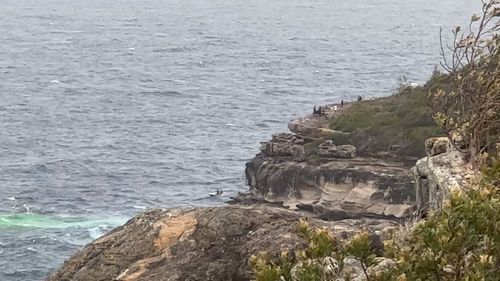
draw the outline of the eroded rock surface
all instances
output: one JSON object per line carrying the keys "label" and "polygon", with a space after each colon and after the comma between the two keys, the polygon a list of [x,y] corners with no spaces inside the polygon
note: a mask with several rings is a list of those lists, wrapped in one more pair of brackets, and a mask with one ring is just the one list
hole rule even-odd
{"label": "eroded rock surface", "polygon": [[447,138],[431,138],[425,143],[428,156],[417,161],[416,165],[412,169],[416,185],[416,191],[417,207],[420,213],[425,213],[428,209],[437,210],[441,208],[444,201],[453,191],[462,191],[462,187],[467,185],[467,181],[473,177],[473,172],[469,164],[464,160],[462,155],[452,146]]}
{"label": "eroded rock surface", "polygon": [[278,134],[274,134],[271,140],[267,142],[263,142],[261,145],[260,150],[264,153],[271,156],[293,156],[301,160],[305,159],[306,155],[304,145],[305,141],[301,136],[293,134],[287,133],[282,133]]}
{"label": "eroded rock surface", "polygon": [[372,158],[340,159],[316,163],[298,162],[290,160],[278,159],[260,154],[247,164],[247,178],[252,192],[262,195],[265,199],[271,202],[282,202],[293,209],[298,207],[303,208],[307,206],[328,218],[327,214],[337,215],[341,212],[356,214],[368,214],[392,217],[404,217],[410,215],[413,211],[415,198],[413,177],[410,171],[400,163],[394,163]]}
{"label": "eroded rock surface", "polygon": [[269,202],[281,202],[292,209],[300,208],[314,211],[324,218],[352,217],[367,216],[401,218],[411,215],[415,208],[415,195],[414,180],[408,165],[400,161],[390,161],[386,159],[369,157],[359,155],[355,146],[344,142],[350,138],[348,133],[328,129],[329,120],[341,114],[342,109],[332,105],[325,107],[323,116],[312,115],[292,120],[288,126],[291,132],[273,135],[270,141],[262,143],[261,152],[248,162],[245,171],[248,184],[252,193],[262,197]]}
{"label": "eroded rock surface", "polygon": [[318,147],[318,156],[326,158],[338,158],[351,159],[356,157],[357,151],[355,146],[351,145],[335,145],[332,140],[326,140],[325,142],[321,143]]}
{"label": "eroded rock surface", "polygon": [[[304,240],[297,235],[297,225],[300,213],[277,208],[232,206],[230,207],[160,210],[153,210],[137,216],[121,227],[117,228],[110,233],[88,245],[64,263],[62,267],[46,280],[51,281],[90,281],[105,280],[134,281],[217,280],[224,281],[251,280],[251,273],[248,260],[251,256],[265,250],[272,254],[288,249],[296,249],[304,246]],[[398,226],[393,222],[384,220],[347,220],[335,222],[327,222],[314,219],[309,219],[310,226],[325,227],[332,230],[336,235],[347,237],[359,231],[363,227],[375,233]]]}

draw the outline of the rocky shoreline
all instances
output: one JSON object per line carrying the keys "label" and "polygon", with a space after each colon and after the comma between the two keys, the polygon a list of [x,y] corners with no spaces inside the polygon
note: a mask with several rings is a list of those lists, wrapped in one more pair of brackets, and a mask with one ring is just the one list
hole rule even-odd
{"label": "rocky shoreline", "polygon": [[[51,281],[74,280],[115,280],[126,281],[139,280],[143,281],[172,280],[251,280],[251,273],[248,263],[250,256],[265,250],[271,253],[278,253],[286,249],[293,249],[304,246],[304,241],[299,236],[296,230],[301,214],[286,209],[261,206],[228,206],[224,207],[184,209],[154,210],[138,215],[123,226],[89,244],[65,263],[62,268],[47,279]],[[367,219],[359,220],[346,220],[339,222],[330,222],[311,219],[310,224],[316,227],[326,227],[341,237],[352,236],[357,229],[363,227],[374,233],[380,233],[385,229],[398,227],[396,223],[388,221],[383,225]],[[381,245],[379,238],[377,245]]]}
{"label": "rocky shoreline", "polygon": [[270,202],[281,202],[285,206],[292,209],[305,209],[315,212],[321,219],[334,220],[345,217],[374,217],[384,219],[402,219],[412,215],[416,208],[416,200],[413,175],[408,164],[402,159],[364,155],[353,145],[345,142],[349,132],[336,131],[329,128],[329,121],[343,113],[341,112],[351,104],[346,104],[344,108],[339,105],[324,106],[324,115],[314,114],[293,120],[287,125],[291,132],[272,135],[272,140],[262,143],[259,153],[246,165],[245,173],[251,194]]}
{"label": "rocky shoreline", "polygon": [[248,261],[251,256],[263,251],[274,253],[303,246],[296,232],[296,226],[300,217],[306,217],[312,226],[325,227],[340,237],[346,238],[364,229],[373,233],[373,244],[382,247],[381,241],[387,231],[399,227],[406,219],[425,214],[426,210],[439,208],[449,193],[463,185],[471,171],[445,138],[435,138],[426,142],[427,157],[413,163],[388,151],[383,151],[375,155],[365,153],[345,140],[349,133],[329,129],[329,121],[340,116],[351,104],[343,105],[324,105],[321,116],[314,114],[291,121],[288,126],[291,132],[273,135],[271,140],[262,143],[261,150],[246,166],[245,173],[250,192],[234,198],[230,206],[207,208],[152,210],[135,217],[124,225],[89,244],[65,262],[63,266],[46,279],[51,281],[82,280],[251,280],[251,273]]}

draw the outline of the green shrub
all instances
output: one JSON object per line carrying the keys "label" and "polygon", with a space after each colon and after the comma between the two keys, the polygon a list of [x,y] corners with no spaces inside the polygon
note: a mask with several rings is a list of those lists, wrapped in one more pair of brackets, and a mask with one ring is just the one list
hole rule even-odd
{"label": "green shrub", "polygon": [[339,243],[335,237],[331,235],[331,233],[324,229],[311,230],[305,220],[301,220],[297,228],[298,231],[305,239],[308,243],[308,247],[305,251],[305,257],[310,258],[320,258],[330,256],[338,251]]}
{"label": "green shrub", "polygon": [[260,281],[280,281],[283,279],[287,281],[291,281],[291,271],[294,261],[287,252],[283,252],[277,262],[271,261],[271,260],[267,253],[263,252],[256,256],[251,257],[251,262],[254,274],[255,280]]}
{"label": "green shrub", "polygon": [[367,267],[377,264],[375,260],[376,256],[371,246],[371,241],[368,232],[363,232],[353,237],[350,241],[346,246],[345,250],[346,254],[347,254],[356,258],[360,261],[361,266],[364,273],[368,279]]}
{"label": "green shrub", "polygon": [[448,281],[471,280],[500,280],[500,211],[500,186],[498,181],[488,175],[498,175],[500,171],[500,163],[493,167],[486,170],[484,179],[479,185],[471,187],[467,192],[452,194],[449,201],[442,211],[417,224],[405,244],[400,245],[397,257],[401,262],[391,276],[405,276],[407,280],[434,280]]}
{"label": "green shrub", "polygon": [[306,221],[301,219],[296,230],[305,240],[307,247],[303,249],[297,249],[291,254],[288,252],[282,252],[279,256],[275,257],[270,256],[266,253],[262,253],[251,257],[250,261],[254,274],[254,280],[259,281],[316,281],[335,280],[344,267],[343,261],[345,257],[352,257],[360,261],[364,271],[367,275],[366,268],[375,263],[375,256],[368,233],[363,232],[355,236],[347,243],[343,243],[326,229],[314,229],[310,228]]}
{"label": "green shrub", "polygon": [[450,87],[449,76],[443,75],[436,72],[425,86],[413,88],[405,87],[397,94],[387,97],[353,103],[350,107],[345,109],[344,113],[340,116],[331,120],[330,128],[339,131],[351,132],[350,142],[358,148],[361,154],[370,154],[382,151],[388,151],[395,148],[398,155],[420,157],[425,156],[425,150],[422,144],[426,139],[445,133],[434,122],[430,109],[426,103],[426,94],[430,88],[439,87]]}
{"label": "green shrub", "polygon": [[349,133],[347,133],[339,131],[332,131],[332,132],[325,134],[324,140],[332,140],[333,144],[338,145],[342,145],[351,144],[351,138]]}

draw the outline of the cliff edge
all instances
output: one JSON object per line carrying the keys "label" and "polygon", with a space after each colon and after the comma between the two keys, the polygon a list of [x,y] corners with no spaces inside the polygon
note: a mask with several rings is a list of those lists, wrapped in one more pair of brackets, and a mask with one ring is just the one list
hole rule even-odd
{"label": "cliff edge", "polygon": [[[210,208],[152,210],[138,215],[122,226],[89,244],[64,263],[61,268],[48,277],[47,281],[108,280],[132,281],[137,280],[252,280],[249,257],[264,251],[275,255],[287,250],[304,248],[304,240],[300,238],[296,228],[300,217],[307,217],[311,226],[327,228],[340,237],[347,238],[365,229],[371,233],[372,245],[380,250],[384,247],[381,241],[390,230],[401,227],[400,223],[409,217],[425,214],[428,209],[438,209],[442,204],[442,200],[468,180],[468,170],[466,163],[445,138],[433,138],[422,144],[423,155],[414,155],[406,150],[427,134],[421,135],[416,139],[405,140],[397,133],[398,127],[386,128],[391,133],[389,137],[381,137],[372,131],[373,121],[365,126],[366,130],[338,130],[337,125],[350,118],[365,106],[384,112],[385,107],[401,109],[408,105],[394,107],[393,103],[405,100],[414,101],[406,96],[400,96],[394,100],[385,98],[349,104],[323,106],[319,112],[289,122],[290,133],[273,134],[271,141],[262,142],[261,152],[246,164],[246,178],[251,191],[234,199],[234,205]],[[352,262],[353,272],[363,272],[359,266]],[[409,132],[422,131],[419,123]],[[371,119],[382,120],[375,112]],[[366,280],[360,275],[351,280]],[[421,94],[422,90],[406,94]],[[418,156],[426,156],[417,161]]]}
{"label": "cliff edge", "polygon": [[359,152],[357,147],[350,143],[351,132],[346,132],[330,129],[330,120],[340,117],[351,104],[337,105],[322,106],[322,115],[314,114],[292,120],[288,126],[291,132],[272,135],[272,140],[261,143],[261,152],[246,164],[246,178],[252,194],[270,202],[278,202],[292,209],[306,209],[314,212],[324,219],[337,219],[342,216],[355,216],[374,217],[391,219],[404,218],[412,215],[416,205],[416,198],[413,177],[408,160],[389,153],[377,155]]}

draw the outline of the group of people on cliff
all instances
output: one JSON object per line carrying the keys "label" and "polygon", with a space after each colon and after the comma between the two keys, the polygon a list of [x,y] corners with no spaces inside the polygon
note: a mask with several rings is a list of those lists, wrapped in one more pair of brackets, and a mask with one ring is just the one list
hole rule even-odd
{"label": "group of people on cliff", "polygon": [[[320,106],[317,109],[316,104],[313,109],[313,115],[316,115],[320,117],[325,116],[324,108]],[[364,96],[359,95],[361,96],[358,96],[357,101],[359,102],[363,101],[364,97]],[[339,104],[342,109],[344,106],[344,102],[342,99],[341,102]],[[336,105],[335,106],[334,104],[333,109],[335,112],[338,108],[338,106]]]}
{"label": "group of people on cliff", "polygon": [[[313,109],[313,115],[316,115],[320,117],[323,116],[325,116],[324,108],[320,106],[317,109],[316,104]],[[340,105],[341,108],[345,107],[344,106],[344,102],[345,101],[341,100]],[[333,109],[335,112],[338,108],[338,106],[336,105],[335,106],[334,104]],[[358,100],[359,102],[359,99]]]}

